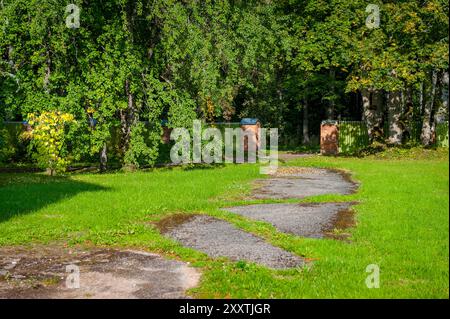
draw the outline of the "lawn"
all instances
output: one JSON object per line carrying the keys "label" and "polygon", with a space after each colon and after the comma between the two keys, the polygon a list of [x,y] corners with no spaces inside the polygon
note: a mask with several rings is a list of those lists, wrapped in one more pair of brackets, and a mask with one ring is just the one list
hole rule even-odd
{"label": "lawn", "polygon": [[[291,161],[285,165],[339,168],[350,171],[360,186],[357,194],[316,196],[303,201],[357,201],[356,212],[357,226],[351,230],[350,242],[327,239],[306,239],[280,233],[267,223],[250,221],[240,216],[220,211],[219,208],[245,202],[243,197],[250,192],[252,180],[259,178],[259,167],[255,165],[232,165],[217,167],[159,169],[134,173],[78,174],[52,178],[38,174],[0,174],[0,246],[59,242],[65,245],[86,245],[132,247],[160,253],[168,257],[188,261],[202,269],[203,275],[201,285],[189,292],[193,297],[234,298],[449,298],[449,206],[448,153],[443,151],[409,156],[390,154],[384,157],[350,158],[327,158],[316,156]],[[198,213],[211,215],[228,220],[243,229],[263,237],[273,244],[307,258],[311,262],[307,268],[275,271],[257,265],[209,259],[206,255],[184,247],[162,236],[153,223],[175,213]],[[366,268],[370,263],[380,266],[380,289],[368,289],[365,284]],[[271,202],[282,202],[261,200],[244,203]]]}

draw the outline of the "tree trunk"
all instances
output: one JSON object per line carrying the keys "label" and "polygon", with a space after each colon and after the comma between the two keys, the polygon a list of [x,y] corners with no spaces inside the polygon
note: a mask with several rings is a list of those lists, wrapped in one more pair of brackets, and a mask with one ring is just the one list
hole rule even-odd
{"label": "tree trunk", "polygon": [[412,87],[408,87],[404,95],[405,95],[405,100],[404,107],[402,113],[401,120],[404,124],[403,133],[403,142],[406,138],[410,140],[414,138],[414,131],[415,133],[414,126],[415,126],[413,114],[414,115],[413,91]]}
{"label": "tree trunk", "polygon": [[362,89],[361,92],[363,103],[363,119],[366,123],[370,142],[377,140],[382,139],[383,135],[383,130],[382,126],[383,118],[383,96],[381,91],[373,89]]}
{"label": "tree trunk", "polygon": [[120,147],[120,152],[122,157],[124,157],[126,152],[128,148],[128,142],[129,130],[127,120],[127,110],[122,110],[122,108],[119,112],[120,118],[120,128],[121,132]]}
{"label": "tree trunk", "polygon": [[445,71],[442,76],[442,97],[443,107],[446,112],[447,117],[448,116],[449,106],[449,82],[449,72],[447,71]]}
{"label": "tree trunk", "polygon": [[[438,71],[436,75],[437,79],[436,80],[434,104],[432,109],[431,118],[431,144],[436,144],[438,139],[437,132],[437,124],[441,123],[447,119],[447,112],[446,103],[448,107],[448,99],[444,100],[445,90],[448,89],[448,85],[445,84],[446,80],[445,76],[445,72]],[[447,92],[448,97],[448,91]]]}
{"label": "tree trunk", "polygon": [[330,81],[331,83],[330,88],[332,96],[332,99],[329,101],[328,106],[326,110],[326,117],[328,120],[332,120],[334,118],[335,106],[334,96],[335,94],[335,88],[334,84],[335,80],[335,70],[333,69],[332,68],[329,72]]}
{"label": "tree trunk", "polygon": [[[371,118],[371,113],[370,108],[371,104],[370,94],[370,90],[368,89],[362,89],[361,92],[363,104],[363,120],[367,122],[368,122],[368,117]],[[366,124],[369,126],[369,123]]]}
{"label": "tree trunk", "polygon": [[424,146],[428,146],[432,145],[433,141],[433,112],[435,101],[436,89],[438,76],[436,70],[433,70],[432,73],[431,90],[429,95],[424,104],[423,120],[422,125],[421,137],[421,141]]}
{"label": "tree trunk", "polygon": [[401,91],[394,91],[389,93],[388,103],[389,125],[389,138],[388,140],[389,144],[398,145],[402,144],[403,129],[400,120],[402,113],[402,96]]}
{"label": "tree trunk", "polygon": [[310,143],[309,131],[308,112],[308,102],[306,98],[304,101],[303,116],[302,127],[303,145],[309,145]]}
{"label": "tree trunk", "polygon": [[422,82],[420,83],[419,94],[419,101],[420,111],[420,115],[423,116],[425,107],[424,102],[424,82]]}
{"label": "tree trunk", "polygon": [[125,92],[128,100],[127,105],[127,110],[120,110],[121,130],[121,152],[123,157],[128,150],[130,143],[132,126],[136,123],[137,119],[137,113],[135,108],[134,97],[131,91],[130,85],[130,81],[127,79],[125,82]]}
{"label": "tree trunk", "polygon": [[448,109],[449,87],[449,76],[448,71],[444,71],[446,72],[442,72],[438,85],[439,90],[438,88],[437,96],[440,97],[439,103],[436,109],[437,109],[435,120],[436,123],[440,123],[443,122],[448,121],[448,113],[449,109]]}
{"label": "tree trunk", "polygon": [[50,92],[49,88],[48,88],[50,80],[51,72],[51,60],[50,53],[47,49],[46,69],[44,78],[43,83],[43,87],[45,92],[48,93]]}
{"label": "tree trunk", "polygon": [[106,143],[104,143],[102,149],[100,153],[100,172],[102,173],[106,171],[107,169],[107,159],[108,161],[107,154],[107,147]]}

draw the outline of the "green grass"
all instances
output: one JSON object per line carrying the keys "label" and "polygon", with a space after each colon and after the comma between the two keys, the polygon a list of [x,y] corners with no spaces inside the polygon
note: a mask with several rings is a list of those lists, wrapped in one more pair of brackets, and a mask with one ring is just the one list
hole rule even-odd
{"label": "green grass", "polygon": [[[249,192],[252,180],[259,178],[259,167],[254,165],[234,165],[211,169],[180,169],[98,175],[94,174],[80,174],[57,178],[52,178],[38,174],[0,174],[0,245],[13,245],[59,241],[70,244],[98,245],[135,247],[161,253],[169,257],[191,262],[204,270],[201,285],[190,292],[195,297],[270,298],[449,298],[449,210],[448,153],[442,151],[431,156],[380,156],[364,158],[326,158],[318,156],[291,161],[288,165],[340,168],[351,171],[353,178],[361,183],[358,193],[349,196],[329,195],[310,198],[304,201],[359,201],[355,208],[358,225],[352,229],[351,243],[327,239],[306,239],[280,233],[267,223],[251,221],[239,216],[220,211],[221,207],[243,202],[239,197]],[[272,243],[311,260],[310,266],[302,269],[276,271],[252,264],[230,262],[224,259],[215,260],[163,237],[151,223],[171,214],[180,212],[208,214],[228,220],[243,229],[264,237]],[[380,289],[368,289],[365,284],[366,268],[370,263],[380,266]]]}

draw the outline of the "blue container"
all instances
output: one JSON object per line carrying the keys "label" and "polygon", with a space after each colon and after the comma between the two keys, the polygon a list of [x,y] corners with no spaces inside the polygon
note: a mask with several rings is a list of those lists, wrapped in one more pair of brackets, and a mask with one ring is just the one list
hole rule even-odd
{"label": "blue container", "polygon": [[98,121],[96,119],[90,118],[88,120],[91,127],[95,127],[97,125]]}
{"label": "blue container", "polygon": [[243,118],[240,123],[240,125],[257,125],[259,122],[260,121],[256,118]]}

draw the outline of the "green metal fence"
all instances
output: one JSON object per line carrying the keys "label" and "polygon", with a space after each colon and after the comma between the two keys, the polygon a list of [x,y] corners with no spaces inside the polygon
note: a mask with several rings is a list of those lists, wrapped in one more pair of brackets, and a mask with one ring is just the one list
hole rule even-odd
{"label": "green metal fence", "polygon": [[437,145],[440,147],[449,147],[449,124],[448,122],[444,122],[444,123],[437,124],[436,129],[436,137]]}
{"label": "green metal fence", "polygon": [[[31,158],[27,149],[29,142],[20,138],[20,136],[24,129],[23,122],[0,122],[0,163],[23,162],[30,162]],[[117,125],[110,128],[110,137],[107,142],[108,156],[108,162],[119,161],[120,143],[120,129]],[[204,124],[203,128],[218,128],[221,132],[223,137],[226,128],[240,128],[240,122],[217,122]],[[170,162],[170,149],[174,143],[165,144],[161,143],[158,161],[162,163]],[[92,155],[85,154],[81,160],[84,162],[96,161],[96,155],[90,156]],[[143,122],[146,126],[151,123]]]}
{"label": "green metal fence", "polygon": [[[339,127],[339,153],[344,154],[352,154],[368,146],[369,144],[369,138],[366,125],[363,121],[341,121],[338,123]],[[449,147],[449,122],[443,122],[436,125],[436,145],[439,147]],[[420,137],[422,126],[422,122],[416,122],[409,128],[409,140],[411,141],[420,142]],[[387,122],[384,128],[385,136],[387,139],[389,132]]]}
{"label": "green metal fence", "polygon": [[369,138],[367,128],[365,123],[361,121],[341,121],[338,123],[339,129],[339,137],[338,141],[339,145],[339,153],[346,154],[351,154],[356,152],[368,146],[369,144]]}
{"label": "green metal fence", "polygon": [[[409,137],[411,141],[420,142],[420,137],[422,129],[422,123],[421,121],[417,121],[413,123],[410,126],[409,132],[410,136]],[[389,134],[389,132],[387,129],[387,134]],[[438,126],[440,125],[439,123]]]}

